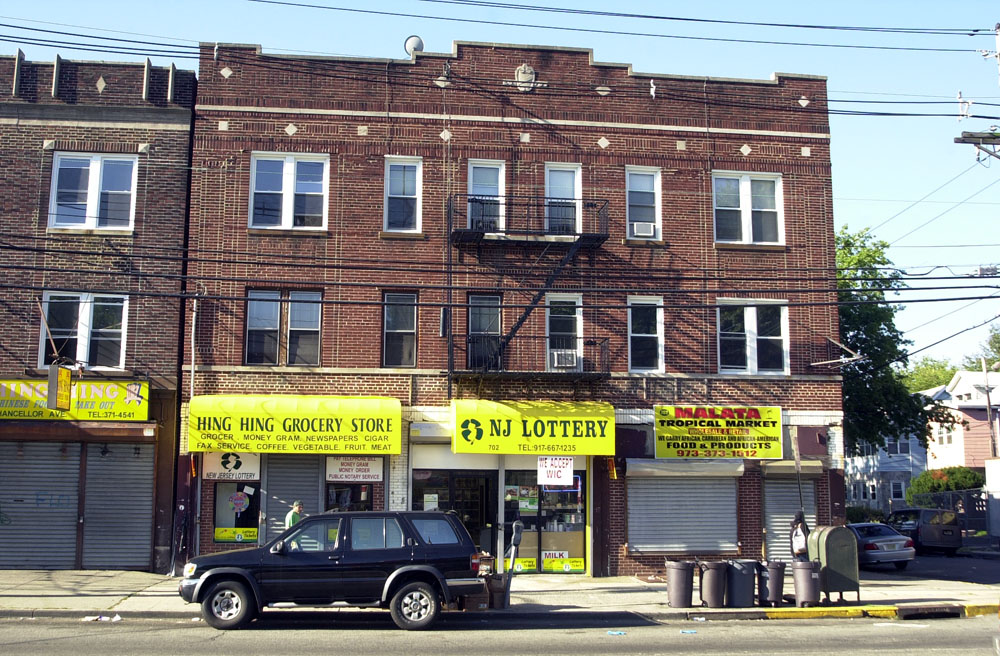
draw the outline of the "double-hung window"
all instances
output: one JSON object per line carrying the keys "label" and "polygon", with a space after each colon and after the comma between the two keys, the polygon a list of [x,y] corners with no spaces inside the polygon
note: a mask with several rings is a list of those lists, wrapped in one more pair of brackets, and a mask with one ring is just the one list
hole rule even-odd
{"label": "double-hung window", "polygon": [[582,300],[578,295],[563,295],[549,294],[546,299],[547,351],[548,371],[581,371],[583,362],[582,315]]}
{"label": "double-hung window", "polygon": [[291,366],[317,366],[320,362],[320,347],[321,293],[301,291],[282,292],[277,290],[248,290],[246,350],[245,360],[247,364],[277,365],[281,363]]}
{"label": "double-hung window", "polygon": [[49,227],[118,230],[131,230],[134,224],[135,196],[138,156],[57,153],[54,157],[49,216]]}
{"label": "double-hung window", "polygon": [[418,295],[411,293],[384,293],[383,363],[385,367],[416,367],[417,308],[416,304]]}
{"label": "double-hung window", "polygon": [[662,372],[664,368],[662,355],[664,350],[663,317],[662,300],[656,297],[630,297],[628,301],[629,317],[628,327],[629,331],[629,370],[636,372]]}
{"label": "double-hung window", "polygon": [[422,162],[421,158],[390,156],[386,158],[385,171],[384,220],[384,231],[420,232],[422,225],[421,215],[422,211]]}
{"label": "double-hung window", "polygon": [[783,229],[782,178],[777,175],[734,173],[713,173],[713,192],[716,242],[756,244],[780,244],[784,242]]}
{"label": "double-hung window", "polygon": [[545,232],[549,234],[572,234],[581,232],[582,206],[581,164],[546,163],[546,215]]}
{"label": "double-hung window", "polygon": [[483,160],[470,160],[468,176],[468,203],[469,229],[491,233],[503,230],[504,224],[504,199],[505,167],[503,161]]}
{"label": "double-hung window", "polygon": [[893,481],[890,483],[891,487],[891,500],[901,500],[905,499],[905,486],[904,482],[900,481]]}
{"label": "double-hung window", "polygon": [[501,297],[496,295],[469,295],[469,304],[468,369],[485,369],[495,371],[501,369],[502,360],[500,351],[501,333]]}
{"label": "double-hung window", "polygon": [[660,170],[656,168],[628,166],[626,170],[628,239],[661,239],[661,201]]}
{"label": "double-hung window", "polygon": [[51,292],[44,294],[43,300],[46,330],[41,331],[40,355],[39,359],[40,367],[55,363],[57,358],[89,368],[124,369],[124,352],[127,309],[127,297],[121,296],[96,294]]}
{"label": "double-hung window", "polygon": [[272,229],[323,229],[327,224],[328,190],[328,170],[329,160],[328,156],[271,154],[259,153],[252,156],[252,194],[249,224],[251,228]]}
{"label": "double-hung window", "polygon": [[747,305],[742,304],[722,305],[718,308],[718,347],[720,371],[753,374],[783,374],[789,372],[788,345],[787,307],[780,304]]}

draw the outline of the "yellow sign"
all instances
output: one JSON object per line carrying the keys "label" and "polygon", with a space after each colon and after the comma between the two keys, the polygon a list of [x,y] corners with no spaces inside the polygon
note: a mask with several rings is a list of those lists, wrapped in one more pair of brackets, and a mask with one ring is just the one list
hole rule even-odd
{"label": "yellow sign", "polygon": [[0,380],[0,420],[61,420],[84,421],[147,421],[149,417],[149,381],[78,381],[72,385],[68,411],[52,410],[47,409],[48,382],[40,380]]}
{"label": "yellow sign", "polygon": [[545,572],[567,573],[572,572],[581,572],[585,570],[585,560],[582,558],[549,558],[543,560],[542,571]]}
{"label": "yellow sign", "polygon": [[325,453],[356,455],[401,453],[401,407],[398,399],[378,397],[212,395],[195,397],[190,401],[189,422],[189,451],[231,451],[257,453]]}
{"label": "yellow sign", "polygon": [[780,407],[710,406],[654,406],[656,442],[655,452],[656,458],[687,458],[782,459],[782,424]]}
{"label": "yellow sign", "polygon": [[512,568],[508,557],[506,560],[506,569],[509,571],[513,570],[514,572],[531,571],[537,571],[537,558],[517,558],[514,563]]}
{"label": "yellow sign", "polygon": [[217,542],[253,543],[257,542],[258,536],[258,528],[215,528],[214,533],[214,541]]}
{"label": "yellow sign", "polygon": [[72,369],[64,366],[50,365],[48,379],[48,393],[46,405],[47,409],[54,410],[66,411],[70,409],[72,386]]}
{"label": "yellow sign", "polygon": [[573,402],[452,400],[453,427],[452,451],[456,453],[562,455],[613,455],[615,447],[615,426],[614,409],[610,404],[598,402]]}

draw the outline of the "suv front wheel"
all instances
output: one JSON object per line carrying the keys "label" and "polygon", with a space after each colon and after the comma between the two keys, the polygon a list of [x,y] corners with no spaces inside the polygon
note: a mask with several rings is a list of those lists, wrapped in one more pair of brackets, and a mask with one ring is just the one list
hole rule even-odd
{"label": "suv front wheel", "polygon": [[206,623],[217,629],[236,629],[241,628],[250,622],[255,614],[255,602],[246,585],[238,581],[230,580],[224,580],[213,585],[202,601],[202,610]]}
{"label": "suv front wheel", "polygon": [[440,604],[437,593],[431,585],[421,582],[414,582],[401,587],[392,598],[390,608],[392,619],[399,628],[407,630],[419,630],[427,628],[435,622],[440,613]]}

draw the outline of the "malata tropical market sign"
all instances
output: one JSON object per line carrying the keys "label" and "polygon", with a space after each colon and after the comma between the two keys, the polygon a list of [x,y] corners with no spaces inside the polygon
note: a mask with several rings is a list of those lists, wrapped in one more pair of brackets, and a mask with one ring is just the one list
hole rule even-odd
{"label": "malata tropical market sign", "polygon": [[782,424],[780,407],[710,406],[685,406],[654,406],[654,418],[656,438],[655,454],[657,458],[687,458],[782,459]]}
{"label": "malata tropical market sign", "polygon": [[77,380],[72,383],[69,409],[65,411],[47,409],[48,380],[0,380],[0,420],[61,420],[84,421],[149,421],[149,381],[89,381]]}
{"label": "malata tropical market sign", "polygon": [[392,398],[289,395],[208,395],[195,397],[190,401],[188,447],[190,451],[230,451],[256,453],[322,453],[355,455],[374,454],[399,454],[401,450],[401,407],[398,400]]}
{"label": "malata tropical market sign", "polygon": [[454,424],[452,447],[453,453],[556,455],[613,455],[615,447],[615,432],[614,409],[610,404],[597,402],[573,402],[453,400],[451,404]]}

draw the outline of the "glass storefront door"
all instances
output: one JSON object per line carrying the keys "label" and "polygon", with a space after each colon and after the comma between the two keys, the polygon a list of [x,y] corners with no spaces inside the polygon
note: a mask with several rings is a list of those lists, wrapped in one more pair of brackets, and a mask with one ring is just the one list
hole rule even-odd
{"label": "glass storefront door", "polygon": [[509,542],[511,524],[519,518],[525,525],[517,560],[512,567],[516,572],[552,572],[581,573],[586,571],[586,526],[585,471],[577,469],[574,473],[574,484],[568,487],[538,486],[536,471],[506,471],[504,488],[504,517],[505,545]]}
{"label": "glass storefront door", "polygon": [[480,551],[495,553],[497,517],[497,472],[469,470],[445,470],[413,469],[413,510],[454,510],[465,525]]}

